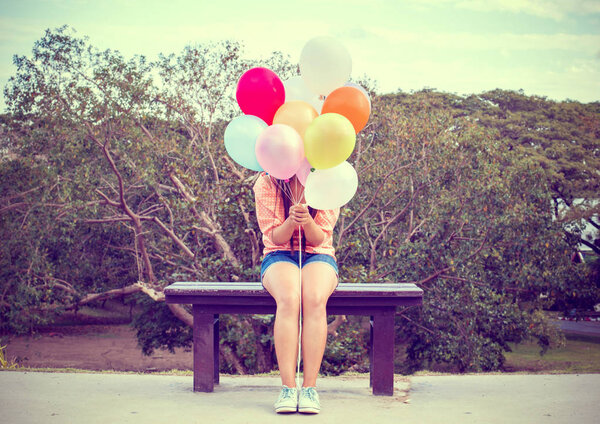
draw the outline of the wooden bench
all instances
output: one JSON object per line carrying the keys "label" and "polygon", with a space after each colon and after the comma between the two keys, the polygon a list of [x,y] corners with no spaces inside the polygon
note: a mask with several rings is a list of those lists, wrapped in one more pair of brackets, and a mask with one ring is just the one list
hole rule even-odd
{"label": "wooden bench", "polygon": [[[218,318],[219,314],[274,314],[276,309],[275,301],[259,282],[177,282],[165,288],[164,292],[167,303],[178,304],[191,304],[193,308],[193,349],[194,391],[211,392],[219,381],[219,331]],[[330,298],[327,305],[327,314],[332,315],[365,315],[371,317],[370,374],[370,385],[375,395],[393,395],[394,375],[394,319],[396,308],[400,306],[421,305],[423,291],[414,284],[381,283],[375,284],[360,284],[340,283]]]}

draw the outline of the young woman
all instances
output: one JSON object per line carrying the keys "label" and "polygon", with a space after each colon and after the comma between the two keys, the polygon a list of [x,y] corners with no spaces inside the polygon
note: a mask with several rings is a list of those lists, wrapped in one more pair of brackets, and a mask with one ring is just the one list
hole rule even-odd
{"label": "young woman", "polygon": [[[304,204],[303,187],[295,176],[288,182],[279,181],[262,172],[254,186],[257,219],[263,235],[264,253],[261,269],[261,280],[264,287],[275,299],[277,307],[274,328],[274,340],[278,364],[283,387],[275,405],[275,412],[289,412],[318,413],[320,409],[319,398],[315,388],[317,376],[323,356],[327,337],[326,302],[338,284],[338,271],[332,240],[333,229],[339,215],[339,210],[314,210]],[[302,298],[302,335],[303,383],[301,388],[296,388],[295,377],[298,355],[300,300]],[[302,282],[299,273],[300,258],[302,266]],[[299,227],[302,232],[299,240]]]}

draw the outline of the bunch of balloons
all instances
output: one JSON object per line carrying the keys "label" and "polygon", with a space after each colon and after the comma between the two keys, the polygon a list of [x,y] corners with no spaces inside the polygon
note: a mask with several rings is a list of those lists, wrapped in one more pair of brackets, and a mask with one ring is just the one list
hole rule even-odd
{"label": "bunch of balloons", "polygon": [[352,64],[348,50],[334,38],[325,36],[310,39],[302,50],[299,63],[300,75],[284,82],[270,69],[259,67],[250,69],[241,76],[237,86],[236,99],[244,115],[234,118],[225,129],[224,141],[227,152],[237,163],[251,170],[264,171],[278,179],[287,180],[296,175],[299,182],[305,186],[305,198],[308,205],[316,209],[332,209],[340,207],[349,202],[356,192],[358,185],[357,174],[351,164],[346,161],[354,150],[357,133],[363,129],[369,118],[371,106],[368,94],[362,87],[349,82]]}

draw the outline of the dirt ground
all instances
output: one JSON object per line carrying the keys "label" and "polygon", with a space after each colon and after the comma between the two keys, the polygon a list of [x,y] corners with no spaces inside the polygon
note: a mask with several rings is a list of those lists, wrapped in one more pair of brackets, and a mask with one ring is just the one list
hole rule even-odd
{"label": "dirt ground", "polygon": [[90,370],[104,370],[150,372],[173,370],[192,370],[192,349],[176,349],[175,354],[171,354],[168,350],[155,350],[151,356],[144,356],[138,346],[134,328],[128,325],[80,325],[78,326],[63,326],[47,329],[33,336],[2,336],[1,341],[2,346],[7,345],[5,352],[5,359],[15,361],[22,366],[40,368],[48,367],[61,368],[74,368]]}

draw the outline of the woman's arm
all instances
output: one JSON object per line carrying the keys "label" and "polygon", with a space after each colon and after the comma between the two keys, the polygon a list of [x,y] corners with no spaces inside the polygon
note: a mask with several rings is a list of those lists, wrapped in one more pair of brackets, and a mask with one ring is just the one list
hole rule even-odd
{"label": "woman's arm", "polygon": [[297,224],[294,221],[291,215],[280,225],[272,229],[271,239],[275,245],[282,245],[290,241]]}

